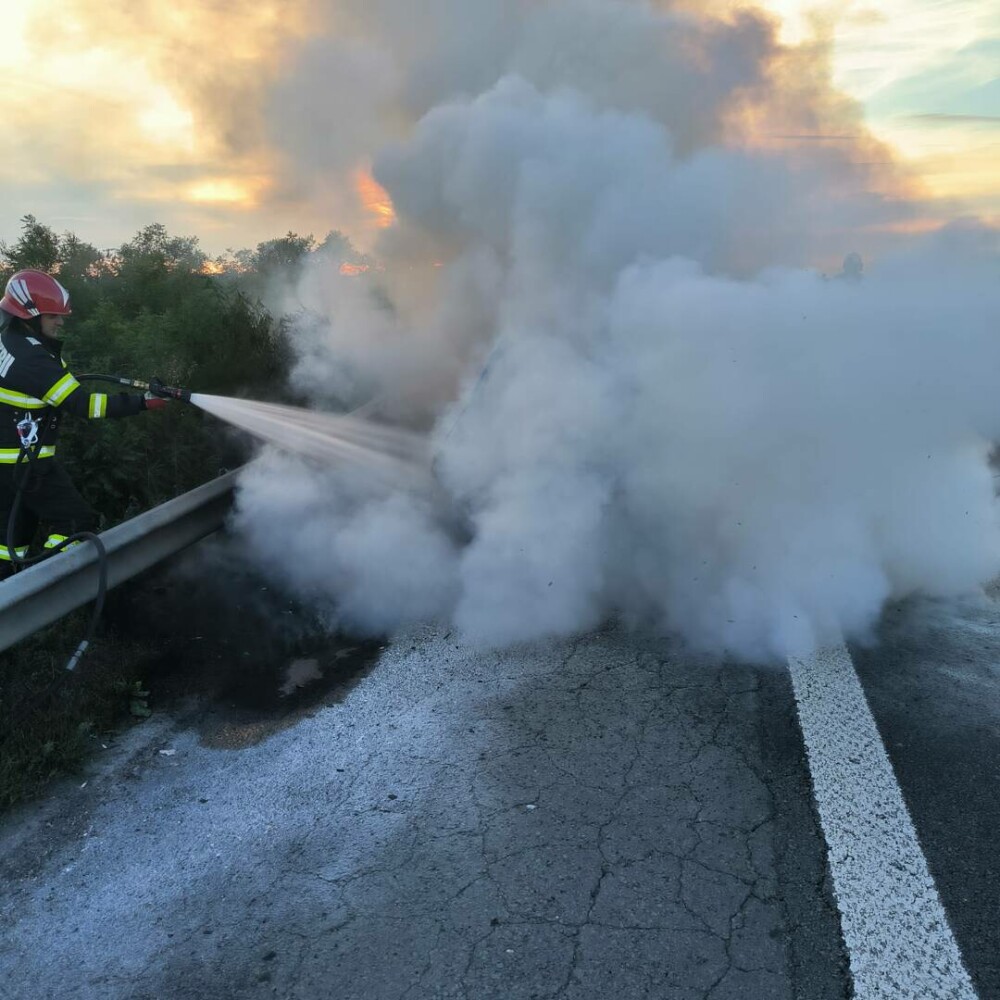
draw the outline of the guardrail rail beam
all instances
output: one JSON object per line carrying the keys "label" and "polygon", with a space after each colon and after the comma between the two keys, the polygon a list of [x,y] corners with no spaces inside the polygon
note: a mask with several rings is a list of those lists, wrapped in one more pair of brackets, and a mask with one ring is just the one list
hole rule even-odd
{"label": "guardrail rail beam", "polygon": [[[119,585],[221,528],[232,507],[238,469],[101,533],[108,555],[108,589]],[[93,545],[83,544],[23,570],[0,584],[0,652],[6,649],[96,598],[98,589],[97,553]]]}

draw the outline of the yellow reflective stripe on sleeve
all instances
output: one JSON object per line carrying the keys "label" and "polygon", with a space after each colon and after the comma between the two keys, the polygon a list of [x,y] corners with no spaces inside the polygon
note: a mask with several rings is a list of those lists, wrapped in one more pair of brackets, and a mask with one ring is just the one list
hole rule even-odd
{"label": "yellow reflective stripe on sleeve", "polygon": [[0,389],[0,402],[20,408],[40,408],[45,406],[44,401],[22,393],[10,390]]}
{"label": "yellow reflective stripe on sleeve", "polygon": [[98,393],[90,395],[90,418],[104,418],[106,414],[108,398],[108,394]]}
{"label": "yellow reflective stripe on sleeve", "polygon": [[[20,449],[11,449],[0,449],[0,465],[5,464],[16,464],[22,453]],[[54,445],[44,446],[38,451],[36,457],[40,459],[52,457],[56,454],[56,449]]]}
{"label": "yellow reflective stripe on sleeve", "polygon": [[79,386],[78,382],[71,374],[67,374],[52,386],[44,396],[43,401],[53,406],[57,406],[61,404],[69,393]]}
{"label": "yellow reflective stripe on sleeve", "polygon": [[[11,561],[10,551],[7,546],[0,545],[0,561]],[[14,551],[17,557],[24,558],[27,554],[28,550],[28,546],[22,547],[15,547]]]}

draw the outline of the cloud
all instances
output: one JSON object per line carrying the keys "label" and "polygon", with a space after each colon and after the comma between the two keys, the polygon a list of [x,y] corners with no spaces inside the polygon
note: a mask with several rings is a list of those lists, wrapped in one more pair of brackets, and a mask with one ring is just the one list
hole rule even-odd
{"label": "cloud", "polygon": [[[129,235],[135,219],[141,226],[165,215],[170,223],[196,221],[198,230],[215,228],[211,205],[226,205],[234,230],[259,229],[268,216],[266,210],[249,227],[241,215],[269,198],[277,202],[280,186],[273,182],[275,152],[269,147],[260,112],[264,92],[288,54],[291,41],[305,37],[307,4],[213,4],[93,3],[88,0],[40,1],[18,19],[5,22],[10,82],[0,99],[5,122],[18,137],[0,166],[10,208],[0,224],[7,233],[16,232],[18,218],[28,210],[46,222],[47,206],[63,201],[60,189],[68,182],[97,184],[105,194],[87,207],[102,216],[98,225],[81,235],[103,245],[115,245]],[[192,203],[199,198],[208,205],[193,211]],[[275,225],[280,232],[288,228],[287,217]]]}
{"label": "cloud", "polygon": [[918,121],[938,122],[946,124],[950,123],[965,124],[995,124],[1000,123],[1000,115],[978,115],[934,113],[913,114],[910,117]]}
{"label": "cloud", "polygon": [[945,113],[992,116],[1000,89],[996,74],[997,61],[1000,56],[1000,38],[978,38],[972,43],[936,52],[925,62],[913,67],[911,72],[899,75],[873,95],[870,106],[874,114],[879,116],[912,112],[926,107]]}

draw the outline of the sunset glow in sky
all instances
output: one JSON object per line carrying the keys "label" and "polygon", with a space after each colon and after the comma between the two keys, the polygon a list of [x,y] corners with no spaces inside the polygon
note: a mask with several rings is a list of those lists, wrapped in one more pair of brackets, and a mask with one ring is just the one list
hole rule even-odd
{"label": "sunset glow in sky", "polygon": [[[342,228],[364,248],[391,219],[392,206],[371,183],[365,162],[336,163],[336,136],[332,136],[329,181],[304,188],[288,180],[289,132],[313,128],[300,108],[282,104],[281,79],[316,35],[316,1],[207,4],[182,0],[167,5],[145,0],[0,0],[5,40],[5,81],[0,97],[6,140],[0,173],[5,195],[0,206],[0,239],[16,238],[19,218],[29,212],[58,231],[70,230],[101,247],[116,245],[150,222],[164,222],[172,232],[197,235],[209,252],[250,245],[291,230],[321,234],[328,229]],[[824,9],[803,0],[767,0],[764,6],[783,19],[782,40],[795,45],[819,35],[833,40],[833,82],[863,105],[867,125],[911,163],[932,200],[955,201],[949,212],[1000,218],[1000,4],[995,0],[843,0]],[[327,9],[321,33],[336,38],[338,21]]]}

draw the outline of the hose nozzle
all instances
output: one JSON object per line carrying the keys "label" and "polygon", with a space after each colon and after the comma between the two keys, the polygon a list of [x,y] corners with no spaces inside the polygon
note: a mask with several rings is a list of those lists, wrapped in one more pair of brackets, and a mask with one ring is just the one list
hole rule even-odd
{"label": "hose nozzle", "polygon": [[155,377],[149,381],[148,391],[154,395],[163,398],[173,399],[189,403],[191,400],[191,392],[185,389],[166,385],[160,380]]}

